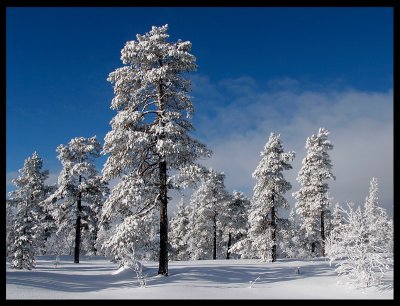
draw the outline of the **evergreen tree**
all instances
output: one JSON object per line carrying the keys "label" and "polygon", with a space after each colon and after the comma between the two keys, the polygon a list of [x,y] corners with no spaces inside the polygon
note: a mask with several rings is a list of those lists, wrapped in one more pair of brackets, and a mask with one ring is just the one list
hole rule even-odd
{"label": "evergreen tree", "polygon": [[[112,130],[106,134],[103,154],[110,154],[103,168],[103,174],[106,179],[121,178],[120,182],[114,187],[103,211],[103,220],[110,220],[115,213],[121,214],[124,222],[132,224],[124,219],[135,213],[138,217],[143,217],[157,206],[160,214],[159,222],[159,274],[168,276],[168,222],[167,209],[168,201],[167,190],[174,187],[170,171],[179,171],[183,168],[193,165],[197,158],[209,156],[210,152],[201,144],[188,135],[194,129],[190,121],[194,110],[188,93],[191,87],[190,81],[185,78],[188,72],[196,71],[195,57],[190,53],[191,43],[187,41],[168,42],[168,26],[154,27],[144,35],[136,35],[136,40],[128,41],[121,52],[121,59],[124,65],[110,74],[108,79],[114,86],[114,97],[110,107],[118,112],[111,122]],[[133,231],[127,226],[121,226],[128,231]]]}
{"label": "evergreen tree", "polygon": [[18,188],[14,191],[10,192],[10,198],[9,203],[13,205],[16,209],[16,214],[12,226],[12,236],[13,240],[10,249],[11,267],[18,269],[32,269],[35,265],[35,257],[37,253],[37,249],[41,246],[41,241],[45,228],[41,222],[45,216],[45,212],[43,209],[43,203],[48,191],[45,181],[48,177],[48,170],[42,171],[43,161],[35,151],[33,155],[25,160],[24,165],[19,171],[19,176],[11,182]]}
{"label": "evergreen tree", "polygon": [[288,226],[283,230],[281,235],[282,237],[280,243],[280,248],[285,257],[292,258],[305,258],[307,253],[307,245],[308,241],[305,238],[305,232],[298,225],[296,221],[296,215],[294,209],[292,208],[289,215],[288,222]]}
{"label": "evergreen tree", "polygon": [[55,215],[58,225],[58,235],[64,232],[67,236],[72,235],[73,229],[72,224],[75,224],[74,239],[74,263],[79,263],[79,259],[81,251],[82,237],[82,233],[84,233],[84,239],[89,239],[92,253],[96,253],[96,249],[94,245],[94,241],[97,235],[98,227],[98,215],[104,199],[108,192],[107,184],[98,173],[94,163],[94,159],[100,156],[101,147],[95,136],[90,138],[79,137],[71,139],[68,145],[61,145],[57,147],[58,159],[61,161],[63,168],[58,178],[58,186],[55,192],[49,197],[48,201],[56,204]]}
{"label": "evergreen tree", "polygon": [[[38,254],[44,255],[45,254],[51,254],[51,246],[49,245],[54,237],[57,231],[57,223],[54,217],[53,210],[53,206],[45,200],[42,203],[42,213],[40,217],[41,223],[41,236],[39,240],[38,250]],[[46,186],[47,188],[46,197],[49,197],[55,190],[57,186]]]}
{"label": "evergreen tree", "polygon": [[324,233],[325,237],[328,237],[333,227],[332,223],[333,221],[333,215],[332,211],[328,208],[326,208],[323,213],[324,219]]}
{"label": "evergreen tree", "polygon": [[368,217],[368,222],[373,223],[376,213],[377,215],[378,203],[378,185],[377,178],[373,177],[370,182],[369,194],[366,198],[365,200],[364,207],[365,212]]}
{"label": "evergreen tree", "polygon": [[332,226],[331,233],[334,232],[340,231],[339,230],[341,226],[344,222],[343,217],[343,210],[339,203],[336,203],[332,214],[331,228]]}
{"label": "evergreen tree", "polygon": [[297,212],[300,216],[301,226],[305,230],[311,245],[311,251],[314,255],[318,235],[320,236],[321,248],[321,256],[325,256],[324,246],[325,240],[325,213],[329,206],[330,200],[328,196],[328,191],[329,187],[325,180],[330,179],[335,179],[331,171],[332,165],[328,152],[334,147],[328,139],[329,131],[321,127],[317,135],[313,135],[307,139],[306,145],[307,153],[306,157],[302,160],[302,166],[298,174],[297,181],[301,184],[301,188],[293,194],[296,199],[296,206]]}
{"label": "evergreen tree", "polygon": [[183,196],[177,207],[176,215],[171,219],[170,224],[170,234],[169,234],[171,250],[170,251],[171,257],[175,260],[189,260],[188,243],[188,231],[189,221],[188,216],[189,212],[188,207],[184,206]]}
{"label": "evergreen tree", "polygon": [[227,249],[226,258],[229,259],[231,254],[230,247],[235,243],[247,235],[248,227],[248,212],[250,205],[250,200],[245,196],[243,192],[238,191],[234,191],[230,201],[228,202],[227,211],[227,219],[224,226],[225,230],[225,237],[228,236]]}
{"label": "evergreen tree", "polygon": [[381,252],[388,253],[392,249],[393,239],[393,230],[392,223],[390,222],[385,209],[379,206],[378,197],[378,180],[374,176],[370,182],[369,195],[366,197],[364,205],[364,212],[366,225],[369,230],[365,234],[365,238],[369,240],[374,240],[377,246],[378,244],[383,251]]}
{"label": "evergreen tree", "polygon": [[242,242],[237,246],[239,253],[250,252],[243,249],[251,246],[253,256],[258,257],[265,261],[269,260],[276,261],[277,251],[277,232],[279,231],[277,219],[278,213],[278,208],[288,209],[288,204],[286,199],[283,194],[291,189],[291,184],[284,179],[282,171],[292,169],[290,163],[295,156],[294,152],[284,153],[281,143],[279,134],[271,133],[269,139],[261,153],[261,159],[257,167],[253,173],[253,177],[257,179],[251,204],[249,216],[249,228],[247,240],[250,242]]}
{"label": "evergreen tree", "polygon": [[12,207],[11,201],[7,200],[6,201],[6,257],[8,262],[11,258],[12,253],[11,252],[13,244],[15,238],[13,229],[13,225],[15,222],[15,216],[14,207]]}
{"label": "evergreen tree", "polygon": [[192,259],[215,259],[223,257],[224,243],[223,238],[224,227],[227,217],[227,206],[229,199],[229,195],[225,189],[224,181],[225,175],[210,168],[208,172],[203,177],[198,188],[192,195],[190,200],[191,212],[189,216],[189,235],[191,240],[189,243],[189,250]]}

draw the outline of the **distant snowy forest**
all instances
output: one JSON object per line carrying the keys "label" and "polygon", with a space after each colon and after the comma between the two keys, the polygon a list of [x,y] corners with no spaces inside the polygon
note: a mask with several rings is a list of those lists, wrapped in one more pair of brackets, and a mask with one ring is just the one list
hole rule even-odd
{"label": "distant snowy forest", "polygon": [[[328,153],[335,148],[328,138],[330,132],[322,127],[304,141],[307,153],[296,176],[301,188],[289,194],[293,186],[284,178],[284,171],[292,168],[291,164],[296,152],[284,151],[279,133],[271,132],[261,153],[259,164],[253,172],[255,184],[251,198],[239,190],[229,194],[224,185],[225,175],[217,170],[203,166],[198,160],[211,157],[212,151],[190,135],[194,128],[191,122],[194,110],[189,93],[191,89],[190,72],[197,70],[196,59],[190,52],[192,43],[185,41],[168,42],[168,25],[159,27],[153,26],[150,31],[127,42],[121,52],[122,66],[109,74],[108,80],[114,87],[114,96],[110,106],[116,113],[110,123],[111,127],[102,146],[95,136],[90,138],[77,137],[57,147],[58,158],[63,166],[56,185],[45,185],[49,172],[43,169],[43,159],[35,152],[25,160],[17,178],[12,181],[15,187],[6,200],[6,244],[7,260],[14,269],[34,269],[37,255],[73,255],[74,263],[79,263],[81,255],[100,255],[108,257],[121,266],[133,266],[140,273],[139,260],[158,260],[158,274],[168,276],[168,260],[256,259],[274,262],[279,258],[306,258],[325,257],[337,264],[336,272],[357,286],[368,287],[379,283],[381,276],[393,266],[393,220],[378,203],[378,179],[371,178],[369,193],[363,203],[331,203],[328,180],[335,180],[334,169]],[[168,219],[169,190],[176,190],[182,194],[174,216]],[[289,209],[287,197],[292,196],[297,200],[288,219],[282,218],[280,212]],[[108,157],[101,171],[95,167],[95,159],[103,155]],[[182,196],[185,189],[193,190],[189,198]],[[117,184],[110,189],[110,180],[117,180]]]}

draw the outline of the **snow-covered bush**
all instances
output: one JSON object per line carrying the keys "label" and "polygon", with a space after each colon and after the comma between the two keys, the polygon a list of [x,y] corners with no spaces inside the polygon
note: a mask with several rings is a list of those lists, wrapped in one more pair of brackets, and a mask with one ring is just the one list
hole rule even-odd
{"label": "snow-covered bush", "polygon": [[374,216],[372,217],[369,209],[363,211],[360,206],[355,209],[353,204],[348,204],[347,210],[342,210],[343,223],[339,224],[331,233],[327,240],[327,254],[331,263],[336,260],[336,271],[340,277],[357,287],[366,287],[379,284],[385,272],[389,269],[392,262],[392,255],[388,246],[387,239],[391,239],[390,233],[382,234],[388,222],[386,213],[383,208],[376,207]]}
{"label": "snow-covered bush", "polygon": [[122,267],[124,258],[134,249],[136,259],[157,260],[158,250],[157,243],[159,243],[158,238],[158,234],[155,220],[157,220],[157,210],[153,210],[143,216],[133,215],[124,219],[121,223],[112,227],[112,231],[110,237],[104,241],[102,247],[106,255],[112,257],[114,262],[116,262]]}
{"label": "snow-covered bush", "polygon": [[147,279],[147,274],[143,273],[143,264],[136,258],[135,254],[135,250],[132,246],[131,250],[127,249],[125,253],[122,257],[120,261],[122,267],[126,267],[131,269],[136,272],[137,279],[141,288],[145,288],[146,287]]}

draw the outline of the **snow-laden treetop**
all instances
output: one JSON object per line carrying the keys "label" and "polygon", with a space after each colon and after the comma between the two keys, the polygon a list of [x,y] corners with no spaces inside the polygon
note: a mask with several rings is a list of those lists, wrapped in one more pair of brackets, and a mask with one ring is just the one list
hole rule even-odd
{"label": "snow-laden treetop", "polygon": [[103,153],[110,155],[103,169],[104,178],[110,179],[120,175],[127,174],[136,169],[138,175],[142,177],[153,171],[159,159],[166,160],[169,168],[178,169],[185,165],[191,165],[197,158],[210,156],[211,152],[202,144],[190,137],[187,133],[193,130],[191,119],[194,109],[188,93],[191,89],[191,81],[185,77],[185,73],[195,71],[197,67],[195,57],[190,53],[191,43],[187,41],[168,42],[168,25],[158,27],[153,26],[150,32],[143,35],[137,35],[137,40],[127,42],[121,52],[121,60],[125,66],[117,69],[110,74],[108,79],[114,86],[114,97],[110,107],[118,112],[110,122],[112,129],[106,136]]}
{"label": "snow-laden treetop", "polygon": [[[189,92],[191,88],[191,81],[187,78],[188,73],[197,70],[196,59],[190,52],[191,42],[179,40],[175,42],[168,41],[168,24],[160,27],[153,26],[151,30],[143,35],[137,35],[135,40],[127,42],[120,53],[124,66],[110,73],[108,80],[114,86],[114,97],[111,102],[111,109],[118,112],[111,121],[111,130],[107,133],[102,153],[109,156],[103,168],[103,175],[106,180],[120,177],[120,181],[114,188],[104,206],[103,214],[105,218],[111,218],[115,210],[123,215],[143,214],[153,209],[158,202],[166,200],[165,190],[189,185],[188,179],[203,171],[196,162],[198,158],[211,156],[211,151],[189,135],[193,128],[191,121],[194,110]],[[175,179],[179,177],[179,182]]]}

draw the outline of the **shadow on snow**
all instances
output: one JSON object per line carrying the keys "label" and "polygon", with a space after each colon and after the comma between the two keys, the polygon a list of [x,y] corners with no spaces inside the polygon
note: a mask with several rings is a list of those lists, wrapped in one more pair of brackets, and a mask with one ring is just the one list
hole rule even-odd
{"label": "shadow on snow", "polygon": [[[333,270],[326,261],[317,261],[300,269],[300,274],[295,274],[295,267],[282,266],[280,260],[276,263],[262,263],[258,262],[246,264],[247,260],[223,262],[219,260],[215,262],[207,260],[203,261],[185,262],[170,262],[169,277],[157,276],[157,264],[153,262],[143,271],[147,276],[147,287],[158,287],[166,284],[174,286],[229,288],[246,288],[257,279],[253,287],[258,287],[275,282],[285,282],[303,278],[325,276],[334,274]],[[41,288],[58,291],[71,292],[85,292],[116,288],[134,288],[139,286],[135,271],[126,270],[121,273],[113,275],[117,268],[117,265],[109,264],[105,266],[95,262],[86,262],[81,265],[61,264],[56,268],[51,268],[51,261],[48,262],[34,271],[6,270],[6,283],[11,284]],[[286,263],[297,261],[301,265],[301,261],[296,260],[285,260]]]}

